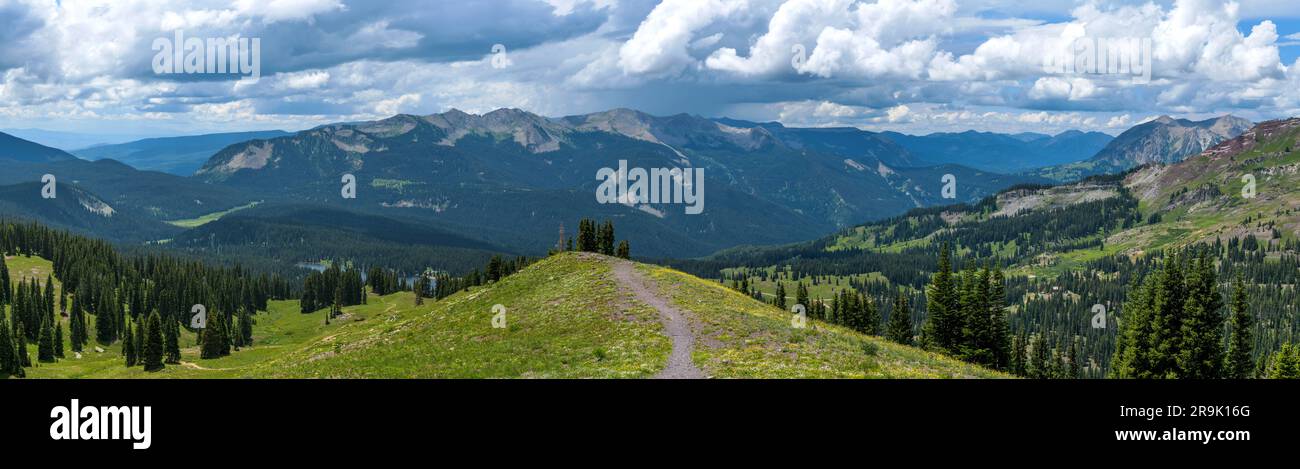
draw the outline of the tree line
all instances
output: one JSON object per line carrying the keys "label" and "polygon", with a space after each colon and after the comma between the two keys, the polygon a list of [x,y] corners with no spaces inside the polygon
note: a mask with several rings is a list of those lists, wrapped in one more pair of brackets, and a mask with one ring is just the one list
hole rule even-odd
{"label": "tree line", "polygon": [[[0,220],[0,325],[0,376],[25,376],[24,367],[32,366],[27,344],[37,344],[37,362],[65,359],[65,344],[75,353],[83,353],[93,338],[101,347],[121,343],[124,362],[129,366],[144,366],[150,371],[161,369],[162,364],[180,362],[178,339],[182,327],[210,340],[238,346],[251,343],[253,316],[266,309],[269,299],[286,299],[291,293],[287,283],[275,276],[255,274],[240,267],[218,267],[158,254],[123,256],[109,243],[27,222]],[[23,278],[13,281],[3,256],[39,257],[51,261],[53,273],[42,280]],[[208,329],[190,328],[193,305],[206,306]]]}

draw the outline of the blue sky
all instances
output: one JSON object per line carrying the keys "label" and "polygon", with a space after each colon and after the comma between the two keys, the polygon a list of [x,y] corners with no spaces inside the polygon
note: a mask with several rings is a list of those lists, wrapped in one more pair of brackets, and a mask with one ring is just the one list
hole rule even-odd
{"label": "blue sky", "polygon": [[[508,106],[555,117],[627,106],[656,114],[692,113],[809,126],[845,126],[916,133],[965,130],[1057,132],[1072,128],[1115,133],[1161,114],[1195,118],[1231,113],[1254,120],[1300,115],[1300,7],[1292,0],[1077,1],[943,0],[511,0],[448,1],[246,0],[222,1],[95,0],[0,0],[0,128],[31,128],[105,134],[164,135],[262,129],[301,129],[329,122],[377,119],[398,113],[429,114],[456,108],[477,114]],[[195,38],[259,38],[261,78],[254,84],[228,75],[155,73],[153,43],[178,31]],[[1149,39],[1152,61],[1149,81],[1122,74],[1075,74],[1044,71],[1042,63],[1084,40]]]}

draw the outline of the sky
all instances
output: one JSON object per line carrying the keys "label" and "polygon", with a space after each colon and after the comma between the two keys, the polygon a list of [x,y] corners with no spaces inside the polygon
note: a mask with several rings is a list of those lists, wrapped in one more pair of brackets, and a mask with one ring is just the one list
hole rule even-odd
{"label": "sky", "polygon": [[[1163,114],[1198,119],[1229,113],[1257,121],[1300,115],[1300,5],[1293,0],[1060,1],[962,0],[483,0],[467,1],[237,0],[215,1],[106,0],[0,0],[0,128],[29,128],[97,134],[170,135],[269,129],[299,130],[331,122],[374,120],[400,113],[424,115],[454,109],[480,114],[499,108],[516,108],[555,117],[627,107],[662,116],[681,113],[783,123],[790,126],[845,126],[919,134],[965,130],[1054,133],[1071,129],[1116,133]],[[258,80],[227,73],[159,73],[158,40],[173,41],[178,30],[190,38],[256,38],[260,44]],[[1077,56],[1079,44],[1119,40],[1149,54],[1149,79],[1133,73],[1081,73],[1043,67],[1045,60]]]}

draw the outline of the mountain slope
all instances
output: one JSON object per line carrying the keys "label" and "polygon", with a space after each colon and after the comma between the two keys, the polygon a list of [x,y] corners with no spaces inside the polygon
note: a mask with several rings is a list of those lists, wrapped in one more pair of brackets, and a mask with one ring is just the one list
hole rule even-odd
{"label": "mountain slope", "polygon": [[35,163],[64,161],[76,158],[62,150],[42,145],[4,133],[0,133],[0,161],[9,160],[13,161]]}
{"label": "mountain slope", "polygon": [[1220,142],[1240,135],[1252,126],[1252,122],[1228,115],[1219,118],[1196,121],[1165,116],[1137,125],[1122,133],[1091,158],[1086,161],[1038,170],[1034,174],[1060,181],[1065,181],[1098,174],[1118,173],[1139,166],[1156,163],[1165,164],[1176,163],[1190,156],[1196,155]]}
{"label": "mountain slope", "polygon": [[109,239],[131,242],[140,242],[165,238],[181,230],[154,219],[129,207],[117,206],[78,186],[69,184],[60,184],[57,188],[55,198],[46,199],[41,196],[43,184],[36,182],[0,186],[0,217],[15,217],[39,222],[47,226],[69,230],[81,234],[100,236]]}
{"label": "mountain slope", "polygon": [[[1191,243],[1244,238],[1250,235],[1274,245],[1300,237],[1300,117],[1261,123],[1236,138],[1224,141],[1200,154],[1173,165],[1155,165],[1135,171],[1125,179],[1125,184],[1141,201],[1145,217],[1157,216],[1163,222],[1146,230],[1129,234],[1122,244],[1130,250],[1149,249],[1167,244],[1180,245]],[[1247,190],[1249,182],[1255,183]]]}
{"label": "mountain slope", "polygon": [[226,146],[240,142],[286,136],[288,132],[275,130],[269,131],[224,133],[175,137],[143,139],[125,143],[96,146],[75,151],[76,156],[89,160],[113,159],[142,170],[158,171],[181,176],[191,175],[197,170],[214,154]]}
{"label": "mountain slope", "polygon": [[327,207],[304,205],[263,205],[236,212],[178,235],[163,248],[209,258],[216,262],[229,263],[233,258],[249,265],[261,265],[269,261],[288,268],[306,262],[342,259],[364,266],[381,266],[409,274],[422,272],[427,268],[463,275],[486,264],[493,255],[508,253],[506,249],[426,224],[416,224],[373,215]]}
{"label": "mountain slope", "polygon": [[[294,301],[272,302],[269,313],[257,316],[253,346],[215,360],[198,360],[192,333],[181,333],[182,364],[154,373],[121,366],[120,344],[30,369],[28,377],[139,378],[360,378],[648,378],[664,368],[671,345],[660,324],[656,310],[636,300],[612,273],[612,263],[622,261],[590,254],[566,253],[542,260],[501,281],[415,308],[410,293],[370,297],[369,304],[344,308],[344,315],[326,326],[320,313],[300,314]],[[808,329],[791,329],[788,314],[706,281],[657,267],[641,265],[635,267],[656,282],[665,296],[691,314],[697,341],[694,363],[710,377],[1000,377],[1004,375],[811,320]],[[493,328],[494,304],[505,306],[504,328]]]}
{"label": "mountain slope", "polygon": [[[513,109],[500,109],[480,116],[454,111],[426,116],[401,115],[375,122],[327,125],[291,136],[232,145],[217,153],[194,177],[210,183],[274,198],[344,206],[350,209],[424,221],[436,221],[478,229],[485,239],[536,253],[554,245],[560,224],[588,216],[614,219],[644,255],[701,255],[738,244],[771,244],[811,238],[845,225],[898,213],[914,207],[952,202],[938,195],[946,168],[912,168],[906,171],[887,162],[910,162],[905,150],[865,132],[853,130],[788,129],[778,125],[713,120],[687,115],[655,117],[627,109],[552,119]],[[688,215],[681,203],[601,204],[595,199],[598,170],[617,167],[622,160],[631,168],[703,168],[705,199],[703,215]],[[994,176],[968,171],[963,187],[998,187],[1040,179],[1022,176]],[[355,174],[360,188],[357,200],[339,198],[340,175]],[[959,192],[959,200],[977,200],[977,192]]]}
{"label": "mountain slope", "polygon": [[923,136],[915,136],[892,132],[885,132],[880,135],[903,147],[925,164],[959,164],[989,171],[1009,173],[1085,160],[1107,145],[1113,138],[1105,133],[1069,131],[1053,136],[1034,134],[1007,135],[987,132],[968,131],[959,133],[936,133]]}

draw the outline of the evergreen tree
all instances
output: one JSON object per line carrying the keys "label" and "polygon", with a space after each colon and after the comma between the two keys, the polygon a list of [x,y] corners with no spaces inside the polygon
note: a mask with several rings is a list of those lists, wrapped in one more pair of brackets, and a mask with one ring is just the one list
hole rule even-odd
{"label": "evergreen tree", "polygon": [[1022,331],[1013,338],[1010,362],[1010,370],[1012,374],[1019,376],[1027,376],[1027,362],[1028,358],[1026,354],[1026,349],[1028,345],[1026,334]]}
{"label": "evergreen tree", "polygon": [[[16,347],[12,339],[12,334],[9,328],[5,315],[3,304],[0,304],[0,379],[6,378],[12,375],[17,375],[16,369],[21,370],[21,365],[16,355]],[[3,266],[3,255],[0,255],[0,266]],[[0,274],[6,274],[8,273],[0,270]]]}
{"label": "evergreen tree", "polygon": [[22,368],[32,366],[31,360],[27,345],[26,334],[19,332],[26,329],[20,319],[14,330],[14,337],[16,344],[16,353],[19,366],[14,375],[21,377],[26,375]]}
{"label": "evergreen tree", "polygon": [[927,316],[922,333],[923,340],[927,345],[950,353],[956,351],[962,328],[960,314],[957,303],[957,288],[953,278],[949,245],[944,243],[941,250],[938,267],[926,292],[926,310]]}
{"label": "evergreen tree", "polygon": [[84,329],[84,312],[80,310],[80,303],[75,295],[72,300],[71,314],[69,318],[69,338],[72,351],[78,353],[83,351],[84,338],[86,337],[86,333]]}
{"label": "evergreen tree", "polygon": [[10,277],[10,273],[4,258],[3,252],[0,250],[0,307],[11,303],[12,301],[11,295],[12,287]]}
{"label": "evergreen tree", "polygon": [[1152,301],[1150,362],[1153,378],[1178,378],[1179,351],[1183,340],[1182,324],[1184,317],[1184,308],[1187,303],[1187,297],[1182,269],[1184,262],[1179,253],[1173,253],[1166,260],[1162,270],[1157,276],[1157,284]]}
{"label": "evergreen tree", "polygon": [[143,313],[137,316],[133,316],[133,320],[136,324],[133,336],[133,344],[135,347],[135,354],[137,363],[142,363],[144,356],[144,347],[146,335],[144,330],[147,320]]}
{"label": "evergreen tree", "polygon": [[777,308],[784,310],[786,309],[786,300],[785,296],[786,292],[783,283],[778,281],[776,287],[776,291],[775,295],[774,304]]}
{"label": "evergreen tree", "polygon": [[97,342],[104,346],[110,345],[117,339],[115,325],[111,303],[112,292],[105,292],[101,298],[107,298],[101,301],[101,305],[96,308],[96,316],[95,325]]}
{"label": "evergreen tree", "polygon": [[905,345],[912,345],[913,341],[913,326],[910,309],[908,305],[908,301],[904,292],[900,290],[895,297],[892,310],[886,328],[886,337],[890,340],[897,343]]}
{"label": "evergreen tree", "polygon": [[1025,376],[1032,379],[1048,379],[1052,377],[1051,360],[1051,354],[1046,340],[1043,334],[1034,334],[1029,342],[1029,357],[1026,365]]}
{"label": "evergreen tree", "polygon": [[250,311],[246,310],[243,310],[239,320],[239,329],[237,334],[238,342],[241,347],[249,347],[253,345],[253,327],[255,320]]}
{"label": "evergreen tree", "polygon": [[1142,282],[1131,287],[1128,300],[1123,304],[1120,337],[1117,342],[1115,355],[1110,368],[1110,375],[1116,378],[1139,379],[1148,379],[1156,377],[1151,358],[1152,352],[1152,335],[1155,291],[1159,286],[1158,275],[1151,275]]}
{"label": "evergreen tree", "polygon": [[1214,260],[1204,253],[1190,264],[1185,288],[1186,296],[1181,326],[1181,338],[1178,351],[1178,377],[1197,379],[1213,379],[1220,378],[1224,362],[1222,345],[1223,339],[1224,319],[1222,313],[1222,298],[1219,292]]}
{"label": "evergreen tree", "polygon": [[1269,369],[1268,377],[1271,379],[1300,379],[1300,347],[1287,343],[1282,346],[1280,350],[1273,355]]}
{"label": "evergreen tree", "polygon": [[806,285],[802,282],[798,282],[796,289],[796,304],[804,305],[806,307],[810,306],[808,291]]}
{"label": "evergreen tree", "polygon": [[862,306],[864,322],[863,326],[859,331],[869,335],[879,335],[881,327],[881,316],[879,311],[874,302],[867,296],[863,295],[860,302]]}
{"label": "evergreen tree", "polygon": [[162,330],[163,327],[161,319],[158,313],[155,310],[148,318],[144,328],[145,332],[145,336],[142,340],[144,343],[143,365],[145,371],[149,372],[158,371],[163,369],[164,342]]}
{"label": "evergreen tree", "polygon": [[56,320],[56,323],[54,335],[54,353],[56,358],[65,358],[65,350],[63,340],[63,334],[62,323]]}
{"label": "evergreen tree", "polygon": [[1240,275],[1234,281],[1231,305],[1230,338],[1225,358],[1224,377],[1232,379],[1245,379],[1250,378],[1254,371],[1254,364],[1252,360],[1253,338],[1253,317],[1248,309],[1244,283]]}
{"label": "evergreen tree", "polygon": [[1081,378],[1082,372],[1082,360],[1080,342],[1079,337],[1075,336],[1071,342],[1069,350],[1066,379],[1077,379]]}
{"label": "evergreen tree", "polygon": [[613,256],[615,253],[615,231],[612,221],[607,220],[599,227],[597,234],[597,252],[606,255]]}
{"label": "evergreen tree", "polygon": [[167,364],[179,364],[181,360],[181,356],[179,348],[179,325],[175,320],[168,319],[163,321],[164,341],[165,358],[164,361]]}
{"label": "evergreen tree", "polygon": [[54,330],[48,318],[42,325],[38,341],[38,361],[45,363],[50,363],[55,361],[54,341]]}
{"label": "evergreen tree", "polygon": [[629,241],[625,239],[619,242],[617,250],[617,257],[625,259],[630,259],[630,246]]}
{"label": "evergreen tree", "polygon": [[226,345],[226,333],[224,329],[224,320],[215,317],[215,320],[209,320],[206,325],[207,327],[201,330],[200,345],[200,358],[205,359],[215,359],[225,355]]}
{"label": "evergreen tree", "polygon": [[137,362],[136,348],[134,344],[134,337],[131,329],[129,325],[123,329],[122,348],[125,359],[126,366],[129,368],[135,366]]}
{"label": "evergreen tree", "polygon": [[1007,299],[1005,277],[1000,267],[995,266],[990,276],[989,293],[987,301],[990,327],[985,338],[985,345],[992,351],[993,365],[999,369],[1006,369],[1009,365],[1011,358],[1011,344],[1010,332],[1006,316]]}

